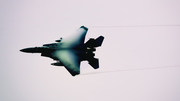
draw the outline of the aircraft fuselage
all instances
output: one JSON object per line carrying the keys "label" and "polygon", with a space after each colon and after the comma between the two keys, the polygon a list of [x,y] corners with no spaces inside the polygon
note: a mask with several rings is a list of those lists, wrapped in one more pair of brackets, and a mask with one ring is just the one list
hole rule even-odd
{"label": "aircraft fuselage", "polygon": [[48,57],[49,57],[55,60],[59,60],[57,58],[53,57],[53,54],[52,53],[57,50],[69,50],[74,51],[80,58],[81,56],[81,61],[85,60],[89,57],[92,56],[93,58],[94,54],[94,53],[92,52],[96,50],[93,48],[88,47],[84,46],[71,48],[65,47],[57,47],[59,46],[55,43],[51,44],[46,44],[41,47],[33,47],[21,49],[20,51],[27,53],[41,53],[41,56]]}

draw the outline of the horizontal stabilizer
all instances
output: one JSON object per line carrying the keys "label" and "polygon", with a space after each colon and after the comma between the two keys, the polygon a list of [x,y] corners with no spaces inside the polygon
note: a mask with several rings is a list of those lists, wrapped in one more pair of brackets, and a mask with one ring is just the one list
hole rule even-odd
{"label": "horizontal stabilizer", "polygon": [[102,36],[97,37],[99,38],[94,39],[92,38],[88,40],[85,44],[87,47],[97,47],[101,46],[104,39],[104,37]]}
{"label": "horizontal stabilizer", "polygon": [[99,60],[96,58],[92,58],[88,59],[89,64],[95,69],[98,69],[99,67]]}

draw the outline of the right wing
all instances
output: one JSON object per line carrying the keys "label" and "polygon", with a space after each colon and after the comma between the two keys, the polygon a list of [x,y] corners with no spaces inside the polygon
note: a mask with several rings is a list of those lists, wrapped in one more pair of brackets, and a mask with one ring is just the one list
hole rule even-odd
{"label": "right wing", "polygon": [[80,60],[76,53],[76,51],[72,50],[58,50],[54,52],[53,55],[55,57],[62,63],[72,76],[74,76],[80,74]]}

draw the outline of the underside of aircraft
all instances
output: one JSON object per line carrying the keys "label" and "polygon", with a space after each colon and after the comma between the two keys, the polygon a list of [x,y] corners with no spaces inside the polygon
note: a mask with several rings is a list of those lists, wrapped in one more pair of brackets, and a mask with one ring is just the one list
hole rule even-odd
{"label": "underside of aircraft", "polygon": [[56,40],[56,43],[46,44],[45,44],[41,47],[35,47],[27,48],[20,50],[20,51],[28,53],[41,53],[41,56],[47,57],[51,58],[56,61],[55,63],[51,63],[51,65],[58,66],[64,66],[69,72],[72,76],[74,76],[80,74],[80,65],[81,61],[88,61],[88,62],[94,69],[98,69],[99,67],[99,62],[98,58],[93,57],[96,55],[92,52],[96,51],[95,47],[99,47],[101,46],[104,39],[104,37],[102,36],[97,37],[99,38],[93,39],[95,38],[91,38],[85,43],[84,44],[85,37],[88,30],[88,28],[83,26],[81,26],[73,35],[72,37],[66,38],[61,38],[58,40]]}

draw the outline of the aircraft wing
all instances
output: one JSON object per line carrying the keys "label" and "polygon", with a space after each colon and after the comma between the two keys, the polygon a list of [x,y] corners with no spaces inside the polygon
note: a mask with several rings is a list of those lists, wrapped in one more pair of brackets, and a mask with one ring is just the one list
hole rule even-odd
{"label": "aircraft wing", "polygon": [[54,52],[53,55],[55,57],[62,63],[72,76],[74,76],[80,74],[80,60],[75,51],[76,50],[58,50]]}
{"label": "aircraft wing", "polygon": [[61,42],[60,43],[60,47],[63,48],[68,48],[80,46],[84,44],[85,36],[88,30],[89,29],[83,26],[82,26],[73,34],[74,35],[68,38],[63,38]]}

